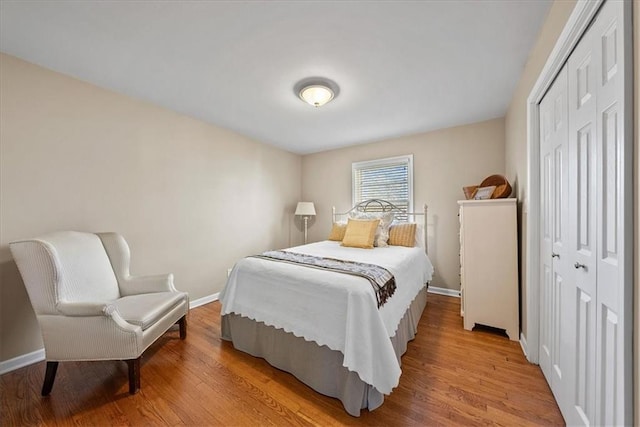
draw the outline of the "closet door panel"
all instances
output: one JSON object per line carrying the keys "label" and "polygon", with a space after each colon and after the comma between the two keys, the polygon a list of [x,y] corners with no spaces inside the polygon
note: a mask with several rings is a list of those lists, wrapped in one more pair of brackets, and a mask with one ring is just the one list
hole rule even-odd
{"label": "closet door panel", "polygon": [[597,374],[597,381],[599,388],[600,394],[598,402],[597,414],[600,425],[620,425],[620,414],[618,414],[616,406],[618,400],[623,401],[622,396],[618,396],[619,392],[619,388],[618,377],[619,373],[617,368],[619,341],[619,317],[614,311],[610,310],[604,304],[600,304],[602,309],[600,327],[600,348],[598,364],[603,368]]}
{"label": "closet door panel", "polygon": [[595,252],[594,242],[595,238],[595,211],[594,207],[595,197],[595,166],[594,156],[595,148],[592,136],[594,132],[592,123],[587,123],[585,126],[577,131],[576,140],[577,157],[575,160],[576,164],[575,169],[576,169],[574,187],[576,191],[574,193],[575,207],[576,211],[574,216],[577,220],[576,236],[574,249],[579,256],[579,261],[588,262],[593,260]]}
{"label": "closet door panel", "polygon": [[595,419],[596,385],[594,373],[596,368],[596,325],[597,321],[596,294],[596,166],[597,147],[595,142],[597,133],[595,116],[596,110],[596,80],[597,54],[592,47],[593,38],[588,30],[568,60],[569,137],[569,213],[570,220],[569,240],[571,248],[567,255],[573,274],[569,276],[575,310],[571,333],[572,345],[564,349],[572,353],[574,380],[572,386],[571,403],[562,410],[568,425],[593,425]]}
{"label": "closet door panel", "polygon": [[[574,329],[575,350],[576,384],[574,408],[581,423],[588,425],[593,424],[595,413],[595,376],[593,375],[596,365],[595,351],[596,347],[596,313],[595,302],[596,298],[595,249],[595,147],[593,141],[593,125],[587,124],[576,132],[575,138],[577,154],[571,162],[575,171],[572,175],[572,203],[571,216],[578,220],[574,225],[574,246],[571,259],[574,272],[572,285],[576,302],[576,321],[573,325]],[[568,420],[567,424],[575,424]]]}
{"label": "closet door panel", "polygon": [[560,397],[559,401],[566,406],[571,402],[566,398],[572,381],[571,369],[574,364],[572,355],[573,351],[563,351],[569,348],[573,349],[569,338],[573,331],[572,323],[574,322],[575,311],[564,307],[572,307],[573,295],[566,279],[569,272],[568,259],[568,240],[567,236],[568,222],[568,124],[567,69],[565,66],[556,79],[556,88],[553,98],[553,127],[554,133],[552,142],[553,174],[552,249],[553,278],[552,301],[552,318],[553,326],[551,338],[552,342],[551,360],[553,379],[553,385]]}
{"label": "closet door panel", "polygon": [[591,425],[594,417],[595,378],[593,374],[593,369],[595,365],[595,355],[593,352],[595,338],[591,325],[595,323],[594,301],[590,295],[580,290],[578,291],[577,312],[577,316],[576,353],[576,380],[574,386],[574,406],[567,412],[562,411],[568,425]]}
{"label": "closet door panel", "polygon": [[[599,159],[598,190],[600,210],[598,229],[599,245],[598,249],[599,271],[599,278],[618,281],[619,253],[619,232],[618,209],[621,204],[619,190],[619,159],[621,155],[621,142],[617,132],[619,117],[616,103],[607,110],[601,113],[601,122],[602,134]],[[603,290],[602,301],[608,305],[617,305],[617,286],[605,286]]]}
{"label": "closet door panel", "polygon": [[598,161],[596,173],[597,191],[597,319],[598,330],[596,383],[597,393],[596,424],[607,425],[621,425],[629,421],[631,410],[625,400],[630,395],[631,369],[625,359],[630,353],[629,343],[631,324],[625,325],[625,319],[631,319],[630,312],[625,312],[625,249],[623,245],[625,226],[631,227],[630,223],[625,225],[625,171],[631,168],[625,149],[624,132],[624,65],[623,8],[629,5],[608,1],[603,6],[594,25],[593,31],[597,40],[595,46],[600,62],[597,70],[596,109],[598,136]]}
{"label": "closet door panel", "polygon": [[[616,15],[604,7],[597,26],[593,29],[600,33],[597,45],[601,50],[602,63],[598,74],[597,101],[597,126],[600,131],[598,149],[597,190],[599,211],[597,224],[598,232],[598,281],[599,301],[615,311],[619,310],[618,287],[613,284],[619,282],[619,259],[621,250],[620,245],[623,236],[620,235],[620,209],[623,205],[621,198],[621,165],[623,164],[622,117],[620,110],[620,102],[621,80],[618,71],[618,59],[620,55],[618,21]],[[607,280],[612,282],[605,286]]]}
{"label": "closet door panel", "polygon": [[620,155],[621,143],[617,130],[620,116],[617,110],[618,104],[613,104],[599,115],[601,122],[601,139],[598,174],[599,213],[598,224],[598,262],[597,271],[598,331],[598,357],[596,363],[603,368],[595,374],[600,394],[597,415],[598,423],[604,425],[619,425],[619,415],[616,410],[616,394],[623,392],[619,380],[620,373],[616,368],[619,362],[618,357],[621,351],[620,334],[620,310],[619,297],[620,291],[619,263],[620,247],[618,211],[622,203],[620,199],[619,186],[620,171],[618,159]]}
{"label": "closet door panel", "polygon": [[542,216],[541,239],[541,252],[542,268],[541,275],[542,279],[540,301],[540,356],[539,363],[542,371],[548,383],[552,385],[551,364],[551,356],[552,348],[551,335],[552,321],[551,317],[553,300],[552,295],[553,267],[552,247],[553,221],[552,217],[553,207],[553,193],[552,140],[553,133],[551,96],[554,92],[554,86],[549,91],[550,96],[545,97],[540,105],[541,165],[541,210]]}
{"label": "closet door panel", "polygon": [[570,338],[572,331],[572,317],[576,310],[565,310],[573,305],[573,297],[566,278],[568,269],[567,252],[569,248],[568,239],[568,142],[567,71],[565,66],[540,104],[541,124],[541,200],[542,214],[541,243],[542,277],[540,316],[541,321],[540,336],[540,366],[559,404],[567,406],[571,403],[565,391],[571,388],[572,367],[574,362],[570,353],[563,350],[568,347],[573,348]]}

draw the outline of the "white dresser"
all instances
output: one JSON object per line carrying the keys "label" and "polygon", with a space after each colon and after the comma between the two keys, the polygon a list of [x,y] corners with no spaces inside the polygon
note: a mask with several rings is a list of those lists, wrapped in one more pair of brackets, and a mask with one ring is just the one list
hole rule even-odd
{"label": "white dresser", "polygon": [[504,329],[511,340],[519,340],[518,273],[517,256],[518,252],[517,239],[517,210],[516,199],[492,199],[490,200],[469,200],[459,201],[460,235],[461,293],[461,313],[464,317],[464,328],[470,330],[477,324]]}

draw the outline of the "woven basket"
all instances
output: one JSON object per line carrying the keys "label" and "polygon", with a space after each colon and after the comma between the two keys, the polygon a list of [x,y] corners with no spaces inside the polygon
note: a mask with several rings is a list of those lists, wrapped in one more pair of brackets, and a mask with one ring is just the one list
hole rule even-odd
{"label": "woven basket", "polygon": [[506,198],[511,195],[512,189],[507,179],[502,175],[495,174],[497,175],[492,175],[484,179],[480,185],[480,187],[492,186],[496,186],[491,198],[493,199],[500,198]]}
{"label": "woven basket", "polygon": [[478,185],[471,185],[473,186],[469,186],[463,187],[463,191],[465,196],[467,200],[470,200],[474,198]]}

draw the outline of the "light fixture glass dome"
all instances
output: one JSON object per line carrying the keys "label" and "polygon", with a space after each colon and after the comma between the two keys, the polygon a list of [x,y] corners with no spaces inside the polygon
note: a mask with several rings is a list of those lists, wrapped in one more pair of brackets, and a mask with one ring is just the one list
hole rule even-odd
{"label": "light fixture glass dome", "polygon": [[315,107],[319,107],[325,105],[337,96],[339,92],[339,88],[336,83],[328,79],[320,77],[311,77],[299,81],[294,87],[294,91],[299,98],[310,105]]}
{"label": "light fixture glass dome", "polygon": [[312,106],[319,107],[331,101],[334,97],[334,92],[328,87],[321,85],[311,85],[303,88],[302,89],[299,94],[300,98]]}

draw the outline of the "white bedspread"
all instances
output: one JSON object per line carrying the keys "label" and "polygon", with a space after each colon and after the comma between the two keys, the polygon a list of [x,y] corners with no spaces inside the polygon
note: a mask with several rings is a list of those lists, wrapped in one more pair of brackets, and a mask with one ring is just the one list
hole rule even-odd
{"label": "white bedspread", "polygon": [[423,249],[394,246],[370,249],[362,249],[342,247],[339,242],[323,241],[316,243],[290,248],[286,250],[312,255],[376,264],[388,269],[395,277],[397,287],[393,296],[379,310],[371,283],[366,279],[350,275],[257,258],[244,258],[236,264],[220,297],[222,304],[221,315],[234,313],[292,333],[296,336],[342,352],[344,356],[343,366],[352,371],[357,372],[361,379],[387,395],[398,385],[401,370],[389,338],[395,335],[396,329],[405,312],[419,291],[432,278],[433,268]]}

